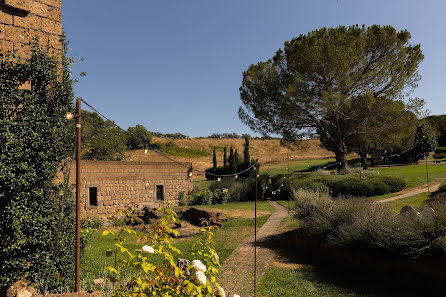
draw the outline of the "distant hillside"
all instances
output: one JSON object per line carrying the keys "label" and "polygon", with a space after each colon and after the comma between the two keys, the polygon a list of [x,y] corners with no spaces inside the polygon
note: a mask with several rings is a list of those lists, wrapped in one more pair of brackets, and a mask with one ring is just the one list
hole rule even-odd
{"label": "distant hillside", "polygon": [[[334,157],[333,153],[328,151],[322,147],[319,140],[303,140],[296,146],[292,146],[291,149],[280,145],[280,139],[250,139],[250,150],[251,158],[259,159],[259,161],[263,167],[270,165],[286,162],[289,156],[290,161],[305,159],[316,159]],[[174,142],[177,147],[184,148],[191,148],[197,150],[210,152],[205,157],[204,155],[193,157],[175,156],[175,153],[168,155],[179,162],[192,162],[194,168],[202,171],[212,166],[212,149],[216,146],[218,166],[223,164],[223,149],[225,145],[228,149],[228,156],[230,146],[237,150],[242,158],[243,156],[243,147],[244,139],[223,139],[201,138],[175,139],[175,140],[163,138],[153,137],[152,143],[166,143],[170,141]],[[126,160],[131,161],[165,161],[165,159],[152,151],[147,154],[142,150],[128,151]]]}

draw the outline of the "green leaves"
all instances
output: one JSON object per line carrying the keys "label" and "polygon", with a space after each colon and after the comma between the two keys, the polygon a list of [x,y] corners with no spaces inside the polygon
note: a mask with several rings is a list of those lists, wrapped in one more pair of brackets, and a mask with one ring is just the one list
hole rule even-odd
{"label": "green leaves", "polygon": [[[243,74],[240,96],[244,107],[239,109],[239,118],[253,130],[262,134],[280,134],[287,142],[318,134],[327,149],[335,152],[337,160],[340,164],[339,171],[346,168],[346,154],[351,150],[348,141],[359,133],[371,133],[389,114],[377,104],[375,100],[382,99],[397,101],[408,91],[414,89],[419,80],[418,67],[424,57],[419,45],[412,46],[409,42],[410,34],[405,30],[398,32],[392,27],[374,25],[367,28],[357,26],[329,28],[322,28],[285,42],[284,49],[279,49],[271,60],[251,65]],[[393,119],[397,118],[398,114],[393,114]]]}
{"label": "green leaves", "polygon": [[[74,254],[72,239],[74,235],[73,198],[65,183],[56,184],[55,180],[59,167],[72,152],[72,147],[70,141],[73,137],[69,124],[64,117],[65,112],[72,111],[73,85],[68,66],[69,58],[62,56],[62,66],[56,58],[50,57],[46,51],[33,44],[31,58],[27,60],[12,60],[2,56],[0,71],[0,133],[0,236],[0,267],[1,273],[0,292],[23,276],[38,289],[42,289],[42,276],[52,268],[53,272],[50,276],[49,291],[56,290],[72,291],[74,271]],[[54,262],[52,256],[61,208],[62,194],[66,191],[66,201],[57,253]],[[31,90],[22,90],[18,88],[27,79],[32,81]],[[81,236],[81,248],[85,247],[85,241],[89,236]],[[63,74],[57,70],[58,65],[63,67]],[[61,170],[67,170],[66,163]]]}
{"label": "green leaves", "polygon": [[[214,243],[212,239],[213,231],[217,227],[205,225],[201,230],[205,235],[193,248],[195,253],[203,256],[206,266],[200,274],[202,284],[196,284],[195,271],[189,276],[176,264],[177,256],[182,254],[181,250],[174,246],[172,236],[179,236],[178,232],[168,227],[178,220],[177,214],[169,206],[158,210],[164,215],[159,219],[154,221],[148,228],[149,232],[139,237],[134,230],[126,227],[126,222],[131,222],[134,211],[131,207],[118,211],[110,218],[120,227],[118,231],[104,231],[102,235],[113,235],[115,242],[112,248],[106,249],[106,257],[114,256],[114,265],[105,267],[111,273],[107,276],[114,283],[114,296],[134,296],[135,291],[141,296],[176,296],[180,297],[191,296],[213,296],[212,284],[218,286],[215,275],[219,272],[214,266],[219,265]],[[124,236],[126,233],[134,235],[139,244],[143,239],[153,247],[153,254],[146,248],[137,249],[134,255],[126,246],[126,241]],[[125,285],[124,280],[120,280],[123,285],[118,285],[120,267],[126,267],[132,270],[129,283]],[[150,262],[156,255],[163,257],[163,264],[158,267]],[[208,281],[204,284],[206,277]]]}

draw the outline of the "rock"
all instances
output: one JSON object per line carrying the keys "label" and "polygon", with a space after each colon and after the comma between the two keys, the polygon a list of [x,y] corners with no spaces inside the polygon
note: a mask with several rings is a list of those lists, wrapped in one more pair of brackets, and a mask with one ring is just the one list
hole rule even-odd
{"label": "rock", "polygon": [[100,278],[98,279],[94,279],[93,281],[93,285],[95,285],[95,286],[104,284],[104,279]]}
{"label": "rock", "polygon": [[203,219],[204,220],[212,222],[210,223],[216,225],[220,226],[223,226],[219,223],[215,221],[217,217],[214,213],[203,210],[202,210],[195,208],[189,208],[189,209],[182,213],[182,219],[196,226],[202,226]]}
{"label": "rock", "polygon": [[409,216],[417,216],[421,214],[416,210],[416,209],[411,206],[405,206],[401,209],[400,214],[400,215]]}
{"label": "rock", "polygon": [[190,265],[190,261],[186,259],[178,258],[177,261],[177,265],[182,271],[185,275],[189,276],[190,274],[189,267]]}
{"label": "rock", "polygon": [[18,290],[16,296],[17,297],[32,297],[33,294],[27,290],[22,288]]}

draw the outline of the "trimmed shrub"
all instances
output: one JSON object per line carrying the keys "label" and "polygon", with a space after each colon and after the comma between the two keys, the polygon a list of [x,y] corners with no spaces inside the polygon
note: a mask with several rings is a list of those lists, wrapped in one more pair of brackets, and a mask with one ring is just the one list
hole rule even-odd
{"label": "trimmed shrub", "polygon": [[392,176],[383,176],[382,178],[383,182],[389,186],[390,188],[390,193],[397,192],[401,191],[406,188],[407,184],[406,181],[401,178],[396,177]]}
{"label": "trimmed shrub", "polygon": [[434,151],[435,154],[446,154],[446,147],[442,146],[444,147],[437,147]]}
{"label": "trimmed shrub", "polygon": [[[294,176],[285,182],[286,188],[287,188],[285,192],[298,188],[311,190],[326,191],[330,193],[332,197],[342,196],[365,197],[369,197],[377,195],[381,195],[400,191],[406,187],[406,183],[402,178],[385,176],[373,175],[364,176],[361,180],[357,175],[305,175],[303,176]],[[286,197],[287,193],[280,195]]]}
{"label": "trimmed shrub", "polygon": [[436,159],[442,159],[446,158],[446,153],[441,153],[437,154],[437,153],[433,155],[433,158]]}

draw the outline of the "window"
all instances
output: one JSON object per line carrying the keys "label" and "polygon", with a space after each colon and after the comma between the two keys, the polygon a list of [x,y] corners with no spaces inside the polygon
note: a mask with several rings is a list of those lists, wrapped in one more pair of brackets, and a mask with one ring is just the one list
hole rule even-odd
{"label": "window", "polygon": [[157,185],[156,188],[156,200],[164,200],[163,185]]}
{"label": "window", "polygon": [[89,187],[89,205],[92,206],[97,206],[97,188],[95,187]]}

